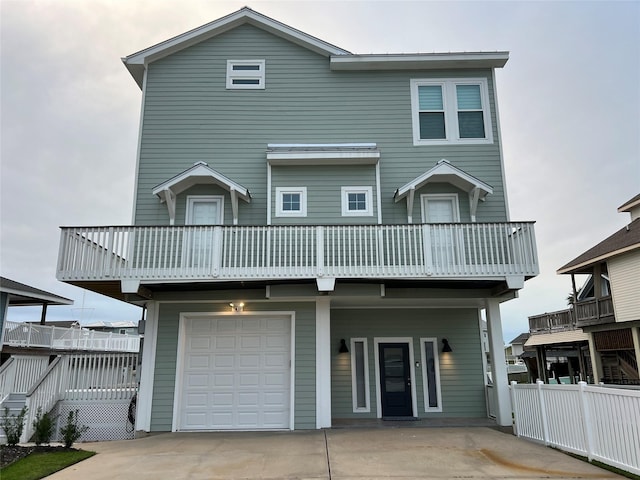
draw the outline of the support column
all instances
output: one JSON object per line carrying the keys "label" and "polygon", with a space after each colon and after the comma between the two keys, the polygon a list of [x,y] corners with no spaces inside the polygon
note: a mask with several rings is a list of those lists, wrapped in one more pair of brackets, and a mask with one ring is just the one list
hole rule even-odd
{"label": "support column", "polygon": [[603,376],[603,372],[600,355],[596,349],[595,345],[594,336],[592,332],[587,333],[593,374],[594,380],[594,384],[599,384]]}
{"label": "support column", "polygon": [[156,349],[158,325],[158,305],[154,302],[147,302],[147,311],[144,334],[144,346],[142,354],[142,362],[136,409],[136,431],[151,432],[151,419],[153,392],[153,382],[155,369]]}
{"label": "support column", "polygon": [[638,372],[640,375],[640,327],[633,327],[631,329],[632,331],[632,335],[634,347],[636,362],[638,366]]}
{"label": "support column", "polygon": [[499,426],[512,426],[512,413],[509,389],[507,369],[500,312],[499,303],[497,299],[485,299],[485,305],[490,349],[491,353],[491,361],[492,377],[494,386],[496,409],[496,421]]}
{"label": "support column", "polygon": [[327,296],[321,296],[316,298],[316,428],[331,428],[331,356],[330,333],[330,298]]}

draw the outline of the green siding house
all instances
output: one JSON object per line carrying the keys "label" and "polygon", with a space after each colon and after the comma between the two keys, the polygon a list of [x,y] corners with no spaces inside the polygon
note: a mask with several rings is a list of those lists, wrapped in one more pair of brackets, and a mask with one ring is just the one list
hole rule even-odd
{"label": "green siding house", "polygon": [[[380,55],[356,55],[244,7],[239,11],[124,58],[123,63],[143,91],[133,226],[63,227],[57,278],[146,308],[146,324],[136,429],[149,432],[211,430],[310,429],[330,427],[337,420],[465,418],[485,418],[491,402],[498,425],[511,425],[499,303],[513,299],[538,268],[533,222],[510,222],[504,179],[494,71],[507,63],[508,52]],[[481,335],[482,311],[486,312],[492,353],[493,388],[486,389],[486,364]]]}

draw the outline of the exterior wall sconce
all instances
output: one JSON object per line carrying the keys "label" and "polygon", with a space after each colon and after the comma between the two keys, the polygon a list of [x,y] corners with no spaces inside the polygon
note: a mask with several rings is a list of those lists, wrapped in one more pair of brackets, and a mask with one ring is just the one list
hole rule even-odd
{"label": "exterior wall sconce", "polygon": [[446,353],[451,352],[453,351],[447,339],[443,338],[442,341],[443,346],[442,349],[442,353]]}
{"label": "exterior wall sconce", "polygon": [[341,339],[339,348],[338,353],[341,354],[345,353],[349,353],[348,347],[347,347],[345,339]]}
{"label": "exterior wall sconce", "polygon": [[236,304],[235,303],[231,303],[229,304],[233,313],[239,313],[243,312],[244,304],[245,303],[241,302]]}

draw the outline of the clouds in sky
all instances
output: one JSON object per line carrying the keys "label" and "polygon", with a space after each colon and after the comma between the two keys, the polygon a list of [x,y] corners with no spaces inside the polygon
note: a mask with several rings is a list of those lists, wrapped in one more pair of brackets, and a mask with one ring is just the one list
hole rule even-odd
{"label": "clouds in sky", "polygon": [[[554,274],[556,269],[627,223],[628,218],[615,209],[640,191],[640,2],[418,2],[233,1],[1,1],[1,59],[0,270],[2,275],[76,300],[75,307],[50,307],[51,319],[136,320],[140,309],[55,281],[60,225],[128,225],[131,220],[141,92],[122,64],[120,58],[246,6],[354,53],[393,53],[510,50],[510,61],[497,75],[498,98],[509,200],[512,220],[535,220],[542,275],[526,283],[519,299],[502,305],[505,340],[527,330],[527,316],[565,307],[571,279]],[[38,310],[13,308],[10,319],[40,318]]]}

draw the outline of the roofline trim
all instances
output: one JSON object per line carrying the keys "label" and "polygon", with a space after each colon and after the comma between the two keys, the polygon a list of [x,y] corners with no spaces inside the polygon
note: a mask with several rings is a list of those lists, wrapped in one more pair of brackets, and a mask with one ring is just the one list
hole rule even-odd
{"label": "roofline trim", "polygon": [[390,54],[344,54],[331,56],[330,63],[332,70],[401,69],[425,69],[466,67],[489,68],[503,68],[509,58],[509,51],[499,51],[497,52],[460,52],[438,53]]}
{"label": "roofline trim", "polygon": [[585,261],[575,265],[567,266],[559,268],[556,273],[559,274],[575,273],[575,271],[582,268],[599,262],[618,255],[640,248],[640,243],[636,243],[620,249],[609,252]]}

